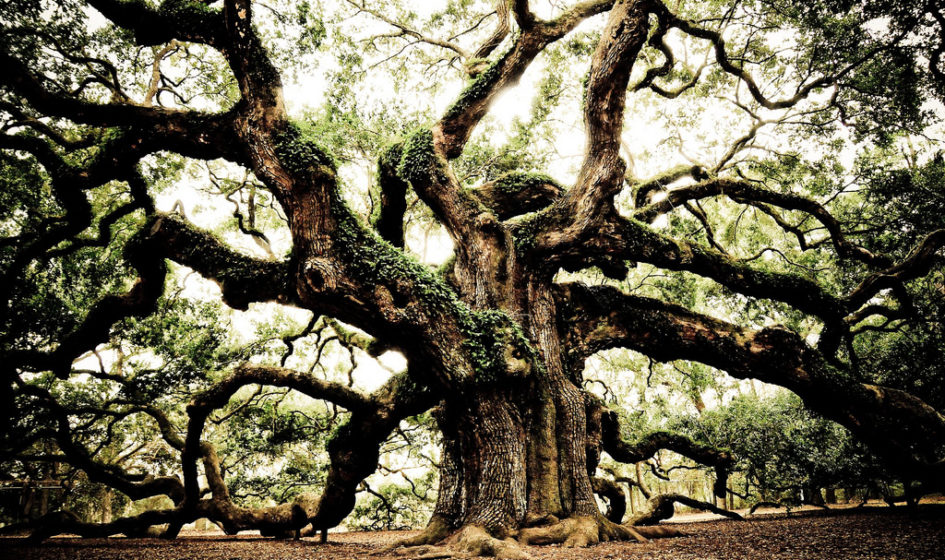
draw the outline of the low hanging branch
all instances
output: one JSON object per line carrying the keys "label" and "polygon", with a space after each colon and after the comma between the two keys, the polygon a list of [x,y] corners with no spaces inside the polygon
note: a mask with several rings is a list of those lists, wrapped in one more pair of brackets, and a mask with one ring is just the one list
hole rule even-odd
{"label": "low hanging branch", "polygon": [[[184,444],[170,428],[167,418],[161,411],[145,406],[126,407],[122,410],[83,408],[79,410],[71,410],[61,405],[48,390],[34,385],[23,383],[18,380],[17,393],[38,399],[54,418],[56,429],[49,431],[39,431],[34,438],[53,441],[62,454],[51,458],[82,469],[90,481],[104,484],[123,493],[135,501],[154,496],[167,495],[176,505],[184,498],[184,489],[180,479],[175,476],[157,476],[129,473],[118,465],[103,463],[74,437],[72,417],[78,414],[120,418],[140,413],[147,414],[157,421],[168,444],[179,449]],[[21,454],[16,450],[10,450],[10,457],[17,457]],[[31,442],[32,437],[23,444],[25,449]]]}
{"label": "low hanging branch", "polygon": [[[168,525],[162,536],[175,537],[183,524],[205,516],[221,525],[228,534],[255,529],[268,536],[297,536],[303,527],[310,524],[317,531],[335,526],[353,510],[358,484],[376,469],[379,447],[404,418],[421,413],[435,403],[428,392],[417,389],[405,374],[395,376],[370,396],[363,395],[341,384],[323,381],[310,376],[282,368],[245,364],[216,386],[197,396],[188,408],[189,421],[187,435],[183,441],[175,440],[181,449],[184,475],[184,500],[175,508],[155,511],[106,523],[84,523],[66,511],[51,515],[32,524],[34,539],[39,540],[67,532],[93,537],[103,537],[121,533],[131,536],[156,535],[150,528],[159,525]],[[314,398],[328,400],[352,410],[352,415],[329,442],[328,449],[331,462],[327,481],[321,497],[303,494],[293,502],[265,508],[244,508],[232,503],[214,446],[200,439],[204,423],[211,412],[225,405],[233,394],[244,386],[254,384],[288,387]],[[211,496],[205,499],[198,483],[197,460],[202,461]],[[126,489],[111,478],[100,478],[102,482],[121,491]],[[152,494],[162,490],[154,480]]]}
{"label": "low hanging branch", "polygon": [[[589,393],[586,394],[589,442],[588,453],[590,470],[596,470],[601,451],[607,452],[614,460],[626,463],[639,463],[647,460],[663,449],[671,450],[697,462],[714,467],[717,475],[713,488],[714,493],[723,499],[726,495],[728,477],[735,461],[730,453],[697,443],[683,436],[662,432],[650,433],[635,444],[630,444],[621,438],[617,414],[606,408],[601,401]],[[735,519],[743,519],[739,515],[698,500],[678,494],[666,494],[650,497],[648,492],[640,486],[648,499],[649,510],[632,517],[628,525],[654,525],[675,515],[674,504],[678,503],[699,509],[710,511]],[[594,491],[608,500],[609,506],[606,516],[611,522],[620,523],[626,511],[626,498],[622,489],[613,482],[604,478],[594,477]],[[671,536],[675,534],[643,534],[648,537]]]}
{"label": "low hanging branch", "polygon": [[608,508],[605,517],[612,522],[617,523],[621,523],[626,512],[627,506],[626,495],[621,487],[614,482],[606,478],[600,477],[594,477],[592,481],[594,492],[600,496],[604,497],[608,503]]}
{"label": "low hanging branch", "polygon": [[728,476],[736,461],[729,452],[695,442],[683,436],[664,432],[655,432],[647,435],[635,444],[631,444],[622,439],[617,414],[607,408],[597,399],[587,393],[589,434],[599,434],[600,449],[608,453],[614,460],[625,463],[636,463],[647,460],[663,449],[673,451],[696,462],[713,467],[717,474],[713,489],[714,493],[721,498],[725,498]]}
{"label": "low hanging branch", "polygon": [[[913,395],[897,389],[857,381],[824,360],[823,356],[794,333],[782,328],[769,328],[753,331],[664,302],[627,295],[607,286],[589,287],[576,282],[557,287],[568,296],[562,298],[562,320],[574,326],[571,338],[572,359],[584,359],[599,350],[616,347],[632,348],[664,362],[679,359],[695,360],[720,369],[738,378],[754,378],[785,387],[798,394],[811,409],[846,426],[901,472],[916,479],[941,486],[943,467],[937,451],[945,434],[945,415]],[[612,439],[612,447],[618,455],[625,449]]]}
{"label": "low hanging branch", "polygon": [[710,503],[698,500],[676,493],[656,495],[648,500],[649,510],[636,515],[628,522],[632,525],[657,525],[660,521],[672,518],[675,513],[674,505],[678,503],[692,508],[711,512],[735,520],[744,521],[743,517],[738,513],[720,508]]}

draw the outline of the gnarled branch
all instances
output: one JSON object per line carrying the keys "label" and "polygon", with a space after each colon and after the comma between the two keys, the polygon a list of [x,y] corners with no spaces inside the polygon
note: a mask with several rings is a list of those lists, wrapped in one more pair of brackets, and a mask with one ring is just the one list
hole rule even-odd
{"label": "gnarled branch", "polygon": [[939,443],[945,439],[945,415],[917,397],[901,390],[861,382],[827,362],[819,352],[809,346],[795,333],[774,327],[753,331],[657,300],[626,295],[611,287],[589,287],[577,282],[556,287],[560,321],[570,328],[569,341],[573,359],[582,359],[599,350],[616,347],[631,348],[663,362],[681,359],[698,361],[725,371],[738,378],[755,378],[785,387],[799,395],[810,409],[845,426],[904,475],[925,481],[941,481],[944,464]]}
{"label": "gnarled branch", "polygon": [[710,503],[694,499],[681,494],[671,493],[655,496],[648,500],[649,511],[638,513],[628,523],[632,525],[657,525],[660,521],[672,518],[675,513],[674,504],[678,503],[693,508],[714,513],[735,520],[744,521],[743,517],[738,513],[720,508]]}

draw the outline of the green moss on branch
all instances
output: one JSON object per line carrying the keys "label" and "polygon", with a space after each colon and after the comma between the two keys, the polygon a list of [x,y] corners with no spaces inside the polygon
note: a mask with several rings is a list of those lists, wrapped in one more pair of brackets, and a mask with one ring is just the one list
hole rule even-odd
{"label": "green moss on branch", "polygon": [[337,169],[337,163],[327,150],[320,146],[314,136],[295,123],[291,123],[284,132],[276,136],[275,151],[283,166],[292,173],[298,173],[313,172],[325,175],[333,175]]}
{"label": "green moss on branch", "polygon": [[397,174],[403,179],[412,183],[425,180],[432,174],[436,166],[436,157],[432,132],[428,129],[420,129],[413,132],[404,140],[400,159],[397,166]]}
{"label": "green moss on branch", "polygon": [[458,118],[471,106],[475,103],[484,99],[495,89],[495,84],[501,77],[505,59],[505,55],[491,64],[473,79],[453,105],[448,109],[443,120],[453,120]]}
{"label": "green moss on branch", "polygon": [[514,194],[522,191],[539,187],[546,185],[553,185],[562,190],[564,189],[552,178],[545,174],[540,173],[518,172],[514,171],[502,175],[495,180],[494,187],[497,191],[506,194]]}

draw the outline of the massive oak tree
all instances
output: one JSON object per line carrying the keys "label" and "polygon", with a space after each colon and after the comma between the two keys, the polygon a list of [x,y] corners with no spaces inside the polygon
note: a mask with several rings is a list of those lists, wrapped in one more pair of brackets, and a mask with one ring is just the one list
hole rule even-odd
{"label": "massive oak tree", "polygon": [[[476,22],[466,33],[451,34],[413,24],[418,15],[350,1],[343,8],[394,31],[374,39],[405,41],[469,77],[465,86],[439,112],[376,153],[371,217],[354,209],[335,146],[357,141],[362,130],[336,123],[332,131],[290,118],[283,89],[295,46],[340,22],[313,12],[309,3],[272,6],[248,0],[94,0],[59,2],[14,0],[0,13],[0,102],[3,160],[2,320],[5,456],[29,460],[27,449],[40,440],[55,448],[54,458],[133,498],[167,495],[175,506],[104,524],[83,523],[64,515],[40,529],[39,536],[67,530],[87,535],[134,534],[164,523],[169,537],[194,518],[210,517],[233,531],[255,528],[271,534],[336,527],[353,509],[358,485],[377,468],[379,447],[403,419],[431,410],[442,439],[437,503],[427,530],[409,544],[433,544],[455,534],[454,545],[493,554],[521,554],[509,541],[584,545],[611,538],[642,538],[632,528],[604,518],[594,497],[608,488],[596,475],[601,454],[635,463],[666,447],[716,468],[721,497],[731,456],[666,433],[629,443],[622,436],[617,415],[584,389],[584,360],[602,350],[626,347],[658,361],[688,360],[790,389],[812,410],[845,426],[902,476],[933,490],[945,480],[945,425],[934,359],[915,355],[915,375],[891,376],[859,358],[864,350],[910,328],[938,328],[940,316],[943,175],[941,159],[895,160],[854,173],[842,165],[804,168],[796,154],[767,150],[758,137],[772,127],[800,143],[843,133],[845,155],[876,162],[879,152],[940,123],[945,17],[937,3],[744,1],[692,3],[655,0],[588,0],[548,9],[521,0],[451,6]],[[284,367],[246,362],[194,397],[176,418],[148,402],[145,393],[122,390],[96,409],[55,389],[55,382],[82,374],[75,362],[111,339],[121,324],[160,314],[170,262],[218,283],[224,304],[242,310],[257,302],[277,302],[356,327],[368,336],[336,326],[347,342],[373,353],[399,350],[409,366],[371,394]],[[210,415],[247,384],[288,388],[350,412],[327,445],[331,465],[321,493],[263,510],[233,504],[216,449],[202,438]],[[576,174],[564,185],[527,166],[484,179],[458,173],[484,120],[537,62],[551,76],[564,53],[587,73],[580,84],[584,145]],[[239,229],[269,250],[270,258],[257,258],[190,222],[182,211],[159,212],[154,197],[167,188],[153,161],[174,156],[180,161],[223,160],[246,171],[284,217],[292,244],[287,257],[273,255],[266,238],[237,210]],[[721,152],[641,178],[627,162],[627,143],[647,132],[630,126],[630,101],[641,96],[669,106],[717,94],[752,126]],[[77,440],[83,418],[148,417],[176,455],[177,468],[164,476],[129,472]],[[643,268],[709,284],[719,300],[779,310],[765,320],[651,296],[626,281]],[[454,243],[454,256],[437,270],[421,264],[405,248],[405,216],[422,206]],[[66,314],[55,298],[59,290],[89,290],[98,275],[100,297]],[[737,243],[738,229],[754,222],[762,245],[754,256]],[[99,262],[85,265],[81,287],[68,258],[90,250]],[[181,93],[193,81],[224,90],[214,97]],[[31,409],[48,424],[39,431],[17,422]],[[308,31],[297,36],[272,32],[280,27],[305,20]],[[187,71],[172,77],[161,66],[172,54]],[[549,52],[579,33],[585,47]],[[735,222],[733,235],[715,235],[720,220]],[[130,379],[110,378],[102,366],[98,381],[128,385]],[[695,223],[692,236],[666,223]],[[400,49],[388,65],[422,51]]]}

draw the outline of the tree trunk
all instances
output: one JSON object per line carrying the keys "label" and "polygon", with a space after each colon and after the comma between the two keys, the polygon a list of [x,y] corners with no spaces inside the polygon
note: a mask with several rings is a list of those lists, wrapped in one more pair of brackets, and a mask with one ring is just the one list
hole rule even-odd
{"label": "tree trunk", "polygon": [[856,489],[852,487],[845,487],[843,490],[844,499],[844,503],[850,504],[855,500],[856,494]]}
{"label": "tree trunk", "polygon": [[461,402],[448,401],[437,416],[443,435],[443,454],[439,493],[434,518],[451,520],[453,529],[465,525],[477,525],[500,537],[525,525],[528,519],[540,519],[600,515],[593,494],[588,453],[584,446],[587,436],[583,397],[579,389],[571,383],[551,384],[543,375],[521,386],[510,385],[505,388],[488,388],[471,390]]}
{"label": "tree trunk", "polygon": [[804,492],[806,497],[810,504],[820,506],[824,506],[824,499],[820,489],[812,486],[805,488]]}
{"label": "tree trunk", "polygon": [[110,523],[112,520],[112,500],[115,492],[110,488],[106,488],[101,494],[101,505],[102,509],[101,514],[101,523]]}

